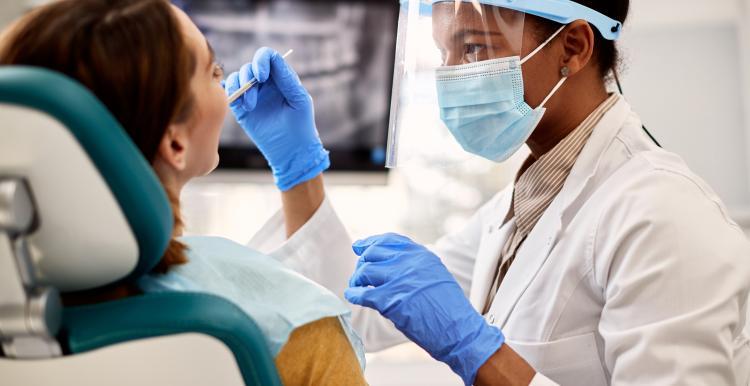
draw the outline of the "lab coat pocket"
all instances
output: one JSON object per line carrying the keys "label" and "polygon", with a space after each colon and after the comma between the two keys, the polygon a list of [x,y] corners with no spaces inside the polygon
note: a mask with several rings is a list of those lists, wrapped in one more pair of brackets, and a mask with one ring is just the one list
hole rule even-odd
{"label": "lab coat pocket", "polygon": [[737,384],[738,385],[750,385],[750,339],[747,333],[742,333],[735,339],[734,346],[734,366]]}
{"label": "lab coat pocket", "polygon": [[593,386],[609,384],[598,353],[594,332],[576,336],[548,342],[527,342],[508,340],[507,344],[512,348],[528,362],[541,374],[561,385],[588,385]]}

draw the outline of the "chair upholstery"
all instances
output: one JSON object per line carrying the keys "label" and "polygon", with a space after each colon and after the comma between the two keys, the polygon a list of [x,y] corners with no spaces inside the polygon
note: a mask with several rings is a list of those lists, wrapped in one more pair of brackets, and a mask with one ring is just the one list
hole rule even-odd
{"label": "chair upholstery", "polygon": [[[170,206],[165,193],[155,174],[128,136],[104,106],[94,95],[71,79],[48,70],[24,67],[4,67],[0,72],[0,106],[4,107],[5,119],[0,120],[6,127],[0,128],[6,149],[0,144],[3,153],[14,157],[0,157],[0,174],[30,175],[32,185],[37,175],[54,183],[54,192],[34,192],[39,205],[45,210],[44,194],[50,194],[51,200],[71,189],[79,196],[69,198],[68,202],[51,202],[50,207],[76,205],[76,199],[91,201],[100,197],[85,195],[102,183],[115,199],[137,243],[136,267],[129,272],[128,279],[141,276],[151,270],[159,261],[172,233],[172,218]],[[85,182],[90,186],[77,186],[80,170],[87,167],[83,162],[68,166],[77,170],[56,170],[57,175],[34,173],[38,167],[52,168],[65,163],[66,159],[48,159],[52,149],[63,152],[65,135],[72,136],[76,146],[59,156],[71,158],[81,153],[86,157],[101,180]],[[95,213],[79,212],[64,214],[66,218],[47,218],[36,233],[46,233],[45,224],[53,223],[54,228],[48,231],[60,233],[67,227],[96,227],[102,224],[76,224],[76,217],[90,217],[91,221],[105,221]],[[51,272],[41,276],[50,277],[50,284],[57,287],[64,286],[63,291],[92,289],[84,278],[58,278]],[[20,133],[35,131],[37,120],[49,118],[66,129],[64,133],[57,133],[57,127],[41,127],[41,133],[30,143],[22,142],[25,138]],[[109,240],[75,240],[75,232],[61,242],[71,239],[78,244],[89,243],[88,247],[93,249],[98,242],[105,242]],[[80,258],[61,255],[47,256],[45,260]],[[59,245],[49,244],[37,247],[59,249]],[[87,260],[84,267],[74,267],[82,272],[91,266]],[[49,144],[41,141],[56,138],[56,143]],[[55,180],[61,174],[70,178]],[[74,285],[69,281],[78,281],[81,285]],[[46,153],[40,153],[37,148],[42,148]],[[81,202],[83,209],[87,202]]]}
{"label": "chair upholstery", "polygon": [[60,336],[65,348],[71,352],[77,354],[124,342],[167,335],[195,332],[211,336],[221,341],[230,348],[236,358],[246,385],[280,385],[271,355],[267,348],[264,338],[258,327],[243,311],[233,304],[221,298],[205,294],[174,293],[144,295],[97,305],[71,308],[64,311],[63,323]]}
{"label": "chair upholstery", "polygon": [[[95,377],[86,374],[114,364],[102,362],[101,358],[125,358],[129,369],[110,381],[114,384],[128,384],[129,376],[143,384],[149,373],[174,374],[182,386],[195,374],[195,379],[220,367],[228,379],[247,385],[281,385],[271,354],[257,325],[241,310],[225,299],[200,293],[148,294],[93,305],[55,309],[58,292],[94,290],[98,287],[133,281],[151,271],[161,258],[172,233],[172,214],[166,194],[150,166],[117,122],[93,94],[69,78],[44,69],[25,67],[0,67],[0,185],[29,187],[24,207],[33,206],[34,224],[18,229],[0,225],[0,266],[18,268],[0,271],[0,278],[16,286],[0,285],[0,337],[5,342],[32,338],[37,334],[62,348],[62,357],[53,350],[33,360],[6,351],[0,358],[0,383],[12,385],[90,384]],[[237,365],[224,368],[225,360],[208,369],[186,364],[187,359],[216,355],[216,345],[225,347]],[[142,346],[157,350],[161,346],[180,347],[173,355],[185,363],[156,355],[156,363],[141,363],[135,360],[143,355]],[[15,201],[16,193],[0,192],[0,221]],[[153,384],[165,385],[163,378]],[[44,378],[46,371],[55,376]]]}

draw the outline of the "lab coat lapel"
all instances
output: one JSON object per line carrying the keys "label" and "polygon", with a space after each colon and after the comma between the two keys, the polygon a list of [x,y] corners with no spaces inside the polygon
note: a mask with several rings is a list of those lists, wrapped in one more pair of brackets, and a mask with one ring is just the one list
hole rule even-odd
{"label": "lab coat lapel", "polygon": [[490,311],[497,325],[504,326],[509,316],[518,301],[545,262],[561,228],[560,216],[561,200],[555,199],[524,242],[517,252],[515,260],[502,282]]}
{"label": "lab coat lapel", "polygon": [[496,213],[497,217],[496,221],[486,224],[482,232],[486,232],[479,247],[478,254],[475,266],[470,294],[470,300],[475,309],[481,312],[484,308],[488,293],[495,277],[497,265],[499,261],[502,248],[510,236],[513,228],[510,221],[503,226],[503,222],[510,208],[513,189],[509,189],[510,194],[506,194]]}
{"label": "lab coat lapel", "polygon": [[[578,158],[559,196],[561,200],[562,210],[561,216],[563,224],[567,224],[583,202],[578,199],[586,189],[597,184],[591,183],[598,169],[605,152],[617,135],[625,125],[632,113],[631,106],[621,95],[620,100],[604,115],[593,131],[590,138]],[[642,126],[639,121],[636,126]]]}
{"label": "lab coat lapel", "polygon": [[494,318],[496,325],[504,326],[520,298],[535,278],[543,265],[547,262],[550,252],[573,214],[580,206],[575,204],[577,199],[588,186],[595,174],[603,154],[624,124],[630,112],[630,105],[622,98],[615,104],[594,129],[590,138],[580,155],[561,191],[551,204],[517,252],[516,258],[500,287],[490,311]]}

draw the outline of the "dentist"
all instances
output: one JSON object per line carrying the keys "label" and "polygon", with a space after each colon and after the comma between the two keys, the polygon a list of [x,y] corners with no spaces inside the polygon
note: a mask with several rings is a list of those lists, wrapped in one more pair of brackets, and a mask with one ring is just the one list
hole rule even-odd
{"label": "dentist", "polygon": [[[661,149],[642,127],[642,123],[623,96],[606,92],[607,79],[615,70],[618,55],[615,44],[628,13],[629,0],[496,0],[446,1],[403,0],[398,57],[406,59],[398,67],[406,78],[420,71],[435,76],[429,90],[418,82],[397,82],[395,98],[435,94],[434,106],[446,128],[467,152],[498,162],[505,161],[525,143],[531,151],[514,183],[481,208],[459,233],[447,235],[429,248],[394,233],[352,242],[325,195],[321,174],[330,164],[314,125],[312,100],[276,51],[260,50],[252,63],[227,79],[228,93],[256,77],[262,84],[230,107],[268,160],[282,194],[284,207],[250,243],[355,303],[353,322],[370,350],[376,351],[411,339],[454,370],[468,385],[672,385],[676,384],[747,385],[750,371],[750,343],[744,331],[750,278],[750,246],[716,194],[675,155]],[[419,20],[431,20],[433,32],[430,40],[419,41]],[[440,61],[431,69],[409,67],[409,63],[431,63],[422,53],[439,54]]]}

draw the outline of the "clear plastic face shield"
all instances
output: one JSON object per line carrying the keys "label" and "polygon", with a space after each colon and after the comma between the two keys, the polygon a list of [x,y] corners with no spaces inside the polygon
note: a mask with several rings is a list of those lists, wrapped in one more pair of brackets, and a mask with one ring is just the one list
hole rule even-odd
{"label": "clear plastic face shield", "polygon": [[[387,167],[392,168],[416,163],[431,165],[452,165],[472,157],[451,132],[445,121],[452,112],[451,107],[461,107],[465,102],[486,101],[491,105],[500,98],[491,90],[492,84],[483,84],[480,78],[473,84],[451,82],[451,78],[461,78],[463,73],[452,71],[494,59],[520,57],[523,37],[525,13],[482,3],[478,1],[453,1],[403,0],[401,7],[388,145]],[[464,77],[472,77],[471,69],[463,71]],[[473,101],[461,101],[468,96]],[[463,92],[458,93],[455,87],[460,87]],[[465,117],[468,113],[461,111],[461,115]],[[508,102],[513,96],[506,95]]]}
{"label": "clear plastic face shield", "polygon": [[[544,115],[546,103],[567,79],[566,68],[561,69],[560,80],[540,106],[530,106],[525,103],[522,64],[546,47],[572,20],[583,19],[592,24],[608,39],[618,39],[622,24],[570,0],[402,0],[399,26],[386,166],[392,168],[408,165],[451,166],[477,157],[500,163],[514,154],[529,137]],[[561,28],[542,43],[523,51],[525,14],[537,15],[562,24]],[[523,59],[522,52],[529,52]]]}

